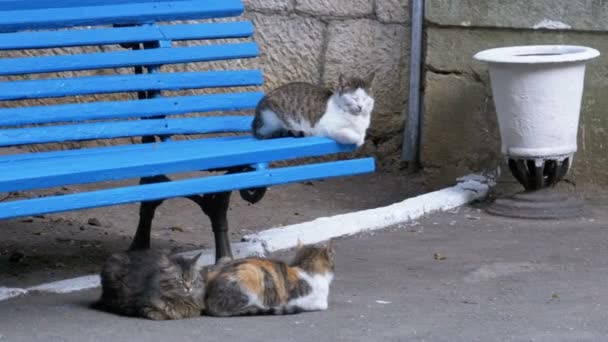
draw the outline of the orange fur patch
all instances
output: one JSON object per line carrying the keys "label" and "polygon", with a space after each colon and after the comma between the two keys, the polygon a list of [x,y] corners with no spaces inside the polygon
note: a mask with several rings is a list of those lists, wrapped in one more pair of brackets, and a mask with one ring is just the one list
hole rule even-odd
{"label": "orange fur patch", "polygon": [[244,263],[238,266],[238,268],[236,272],[236,276],[242,288],[249,293],[254,294],[263,299],[264,289],[264,274],[259,266],[252,262],[247,262],[249,263]]}
{"label": "orange fur patch", "polygon": [[289,284],[293,284],[299,281],[300,278],[299,275],[297,268],[293,267],[288,267],[287,272],[287,281]]}
{"label": "orange fur patch", "polygon": [[288,293],[287,284],[293,281],[297,282],[299,278],[296,270],[287,266],[287,282],[283,279],[282,275],[277,272],[276,262],[271,260],[257,259],[251,259],[244,263],[239,265],[235,275],[244,290],[248,292],[256,295],[260,298],[264,298],[265,288],[264,277],[265,271],[269,274],[276,290],[278,298],[282,301],[287,301],[288,297]]}

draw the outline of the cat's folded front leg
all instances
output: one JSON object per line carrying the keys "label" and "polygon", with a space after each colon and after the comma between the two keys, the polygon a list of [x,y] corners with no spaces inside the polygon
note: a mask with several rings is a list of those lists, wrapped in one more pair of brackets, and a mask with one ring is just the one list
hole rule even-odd
{"label": "cat's folded front leg", "polygon": [[361,147],[365,142],[365,134],[359,134],[359,139],[356,143],[357,147]]}
{"label": "cat's folded front leg", "polygon": [[160,311],[155,308],[149,307],[145,307],[140,310],[140,315],[145,318],[153,320],[166,320],[170,318],[164,313]]}
{"label": "cat's folded front leg", "polygon": [[329,133],[329,137],[343,144],[355,144],[359,147],[363,145],[364,139],[364,135],[361,134],[352,129],[348,128],[342,128]]}
{"label": "cat's folded front leg", "polygon": [[296,130],[289,130],[288,136],[294,137],[298,138],[307,136],[306,135],[305,132]]}

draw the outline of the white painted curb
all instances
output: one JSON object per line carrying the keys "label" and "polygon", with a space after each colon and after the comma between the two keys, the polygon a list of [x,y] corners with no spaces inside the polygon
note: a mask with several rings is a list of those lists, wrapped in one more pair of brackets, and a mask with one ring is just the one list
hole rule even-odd
{"label": "white painted curb", "polygon": [[0,301],[15,297],[20,296],[28,292],[24,289],[18,288],[14,288],[0,287]]}
{"label": "white painted curb", "polygon": [[[244,236],[243,242],[231,244],[235,258],[242,258],[252,256],[264,256],[268,253],[276,251],[295,247],[299,238],[304,244],[312,244],[338,237],[351,235],[367,231],[381,229],[388,226],[413,220],[434,212],[449,210],[485,197],[493,183],[485,177],[476,175],[471,175],[458,179],[458,185],[412,198],[388,206],[328,217],[319,218],[308,222],[266,230],[258,233]],[[88,275],[80,277],[44,284],[27,288],[12,288],[0,287],[0,301],[34,292],[53,293],[60,294],[100,287],[100,280],[98,275]],[[185,256],[193,256],[199,253],[204,253],[199,260],[199,266],[214,264],[215,260],[215,249],[206,249],[180,253]]]}
{"label": "white painted curb", "polygon": [[42,292],[55,293],[59,294],[73,292],[93,288],[100,286],[100,279],[98,275],[88,275],[75,278],[58,281],[44,284],[27,288],[27,292]]}
{"label": "white painted curb", "polygon": [[319,218],[308,222],[267,230],[254,234],[244,236],[244,241],[261,243],[266,252],[273,252],[278,250],[291,248],[296,246],[299,238],[304,244],[313,244],[340,236],[346,236],[368,231],[380,229],[392,225],[416,219],[433,212],[449,210],[485,197],[489,191],[490,185],[487,179],[481,176],[472,175],[459,179],[458,185],[408,199],[388,206],[328,217]]}
{"label": "white painted curb", "polygon": [[[265,251],[261,243],[253,242],[242,242],[238,243],[232,243],[231,247],[235,259],[257,256],[261,257],[265,256]],[[215,249],[203,249],[199,250],[195,250],[182,253],[178,254],[187,257],[192,257],[199,253],[204,253],[199,259],[197,263],[198,266],[202,266],[211,265],[215,263]]]}

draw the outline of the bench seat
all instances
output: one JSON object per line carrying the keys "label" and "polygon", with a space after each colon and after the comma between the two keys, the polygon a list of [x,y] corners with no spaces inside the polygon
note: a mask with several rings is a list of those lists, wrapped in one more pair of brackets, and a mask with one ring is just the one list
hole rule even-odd
{"label": "bench seat", "polygon": [[[81,184],[192,171],[207,170],[235,166],[337,153],[351,150],[348,146],[338,144],[330,139],[317,137],[258,140],[249,136],[226,137],[132,145],[10,155],[0,157],[0,192],[20,191],[74,184]],[[159,184],[134,186],[111,190],[99,190],[81,194],[75,194],[0,203],[0,219],[127,203],[212,192],[228,191],[302,181],[366,173],[375,166],[372,158],[361,159],[279,168],[268,168],[244,173],[218,176],[209,176],[199,179],[175,181],[170,184]]]}

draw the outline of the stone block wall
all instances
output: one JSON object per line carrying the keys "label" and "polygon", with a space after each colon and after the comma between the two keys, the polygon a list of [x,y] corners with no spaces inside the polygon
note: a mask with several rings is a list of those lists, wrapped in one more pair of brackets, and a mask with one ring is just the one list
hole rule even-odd
{"label": "stone block wall", "polygon": [[466,173],[494,169],[501,165],[503,180],[513,182],[500,153],[500,141],[486,64],[473,61],[472,56],[480,50],[502,46],[536,44],[568,44],[589,46],[597,49],[603,54],[588,65],[579,129],[578,151],[575,156],[573,168],[567,178],[574,183],[589,188],[608,185],[608,98],[605,94],[608,90],[608,41],[605,36],[608,29],[608,2],[595,0],[427,0],[425,12],[426,26],[426,41],[424,111],[422,139],[422,164],[432,186],[440,186],[452,183],[453,179]]}
{"label": "stone block wall", "polygon": [[404,120],[403,112],[406,107],[409,57],[409,6],[410,0],[244,0],[247,10],[245,16],[252,20],[256,31],[255,38],[261,49],[259,64],[265,75],[265,89],[268,90],[290,81],[304,81],[332,87],[340,74],[365,76],[372,72],[376,73],[373,89],[376,99],[376,106],[366,145],[359,153],[377,157],[380,168],[391,169],[398,167]]}

